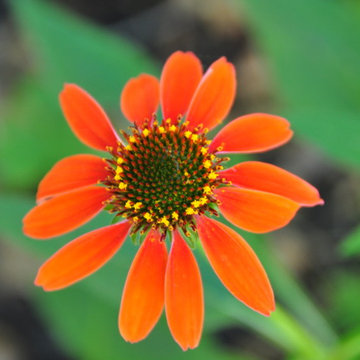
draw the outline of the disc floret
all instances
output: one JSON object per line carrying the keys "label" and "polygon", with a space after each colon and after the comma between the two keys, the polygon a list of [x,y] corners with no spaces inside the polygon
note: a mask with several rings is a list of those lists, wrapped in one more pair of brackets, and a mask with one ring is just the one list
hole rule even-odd
{"label": "disc floret", "polygon": [[218,176],[217,171],[222,169],[221,162],[228,159],[218,157],[209,151],[209,145],[210,141],[206,139],[206,129],[200,132],[201,127],[190,129],[187,124],[179,119],[175,122],[169,119],[164,120],[160,123],[154,118],[152,122],[146,121],[142,127],[130,127],[131,133],[121,132],[128,145],[119,142],[117,149],[109,149],[112,158],[107,159],[109,175],[104,183],[113,195],[108,202],[108,210],[133,222],[132,233],[139,231],[144,232],[151,228],[159,230],[164,234],[177,228],[181,228],[185,234],[189,233],[189,228],[195,229],[194,216],[209,212],[217,215],[215,208],[216,200],[213,194],[213,190],[225,181]]}

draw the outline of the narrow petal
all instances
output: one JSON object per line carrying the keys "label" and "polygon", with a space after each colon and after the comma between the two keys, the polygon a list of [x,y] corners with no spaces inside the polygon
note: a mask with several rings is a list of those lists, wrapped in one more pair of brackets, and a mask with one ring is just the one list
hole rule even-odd
{"label": "narrow petal", "polygon": [[257,113],[239,117],[228,124],[217,134],[210,145],[210,151],[214,151],[219,147],[223,148],[218,152],[225,153],[254,153],[266,151],[282,145],[290,140],[293,134],[288,121],[282,117],[267,114]]}
{"label": "narrow petal", "polygon": [[317,189],[299,177],[291,173],[276,166],[270,164],[254,161],[239,163],[233,167],[220,172],[221,177],[231,181],[233,185],[280,195],[292,200],[303,206],[313,206],[325,203],[320,197]]}
{"label": "narrow petal", "polygon": [[106,165],[101,158],[93,155],[81,154],[78,155],[70,156],[59,161],[53,167],[45,176],[39,184],[38,190],[36,198],[38,202],[46,198],[83,187],[96,184],[100,180],[105,180],[107,176]]}
{"label": "narrow petal", "polygon": [[74,84],[66,84],[63,90],[60,94],[60,103],[65,117],[68,122],[70,127],[76,136],[84,143],[89,146],[98,150],[106,151],[106,147],[109,146],[116,148],[118,139],[117,135],[110,121],[101,106],[88,93],[78,86]]}
{"label": "narrow petal", "polygon": [[178,115],[185,115],[188,109],[191,100],[202,76],[202,65],[198,58],[191,52],[186,52],[177,51],[170,56],[166,62],[163,69],[160,82],[160,91],[162,111],[164,119],[172,118],[173,122],[177,119]]}
{"label": "narrow petal", "polygon": [[245,230],[256,233],[263,233],[276,230],[283,227],[289,223],[299,209],[300,205],[294,201],[278,195],[265,192],[233,187],[227,187],[223,188],[219,188],[215,190],[216,197],[220,201],[219,208],[224,217],[232,223]]}
{"label": "narrow petal", "polygon": [[228,114],[234,101],[236,88],[236,80],[235,69],[233,65],[227,61],[224,56],[213,63],[209,68],[203,77],[195,93],[190,105],[187,118],[190,124],[190,127],[195,127],[202,124],[204,128],[211,129],[220,123]]}
{"label": "narrow petal", "polygon": [[152,75],[142,74],[137,77],[130,79],[126,84],[122,92],[120,102],[121,109],[125,117],[131,122],[135,123],[140,127],[146,119],[151,119],[152,115],[156,111],[159,104],[160,94],[159,80]]}
{"label": "narrow petal", "polygon": [[190,348],[194,348],[198,346],[200,339],[203,325],[204,313],[204,304],[202,284],[200,273],[196,260],[189,247],[176,230],[174,233],[172,246],[169,257],[165,278],[165,301],[166,315],[171,334],[175,340],[184,351]]}
{"label": "narrow petal", "polygon": [[66,245],[57,252],[42,265],[38,272],[35,282],[36,286],[42,286],[44,290],[51,291],[61,289],[70,285],[88,276],[97,270],[110,260],[119,249],[124,241],[130,228],[130,223],[126,221],[117,224],[104,227],[85,234],[77,238]]}
{"label": "narrow petal", "polygon": [[202,216],[197,219],[197,226],[200,239],[207,257],[215,272],[226,288],[239,300],[252,309],[264,315],[268,316],[271,312],[275,310],[275,304],[273,292],[269,281],[265,271],[255,253],[243,238],[233,230],[218,221]]}
{"label": "narrow petal", "polygon": [[104,206],[103,202],[108,199],[111,195],[104,187],[90,186],[60,195],[42,203],[34,207],[23,219],[23,230],[26,235],[33,238],[44,239],[61,235],[75,229],[88,221],[96,215]]}
{"label": "narrow petal", "polygon": [[160,240],[160,234],[155,231],[151,231],[143,243],[134,259],[128,274],[123,293],[119,316],[119,329],[121,334],[126,341],[135,342],[142,340],[149,334],[157,322],[162,312],[164,305],[164,284],[167,259],[167,252],[165,242]]}

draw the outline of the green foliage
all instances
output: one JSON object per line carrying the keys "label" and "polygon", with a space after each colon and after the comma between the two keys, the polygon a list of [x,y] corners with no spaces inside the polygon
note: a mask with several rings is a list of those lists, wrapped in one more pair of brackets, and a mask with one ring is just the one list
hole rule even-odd
{"label": "green foliage", "polygon": [[341,245],[340,249],[342,254],[346,256],[350,256],[359,255],[360,253],[360,226],[359,226],[345,239]]}
{"label": "green foliage", "polygon": [[240,11],[245,14],[257,42],[258,47],[265,57],[272,72],[279,103],[279,111],[289,119],[295,130],[297,135],[301,135],[324,151],[328,155],[348,165],[360,168],[360,123],[359,119],[360,107],[359,97],[360,91],[360,44],[359,40],[360,30],[360,14],[342,1],[314,0],[310,2],[298,0],[293,1],[283,0],[243,0],[235,2]]}

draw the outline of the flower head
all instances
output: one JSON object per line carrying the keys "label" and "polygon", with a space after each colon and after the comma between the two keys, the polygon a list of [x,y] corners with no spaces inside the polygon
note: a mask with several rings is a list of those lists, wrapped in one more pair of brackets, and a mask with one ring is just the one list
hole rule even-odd
{"label": "flower head", "polygon": [[[70,285],[91,274],[103,265],[118,251],[128,234],[142,234],[144,238],[130,269],[123,292],[119,318],[120,333],[127,341],[136,342],[146,337],[155,325],[164,308],[171,333],[182,349],[193,348],[200,342],[204,313],[202,282],[195,258],[188,244],[193,233],[197,232],[206,255],[214,270],[224,285],[235,297],[254,310],[268,316],[275,308],[274,297],[268,278],[256,255],[242,237],[233,230],[213,218],[220,213],[233,224],[250,232],[263,233],[278,229],[288,224],[301,206],[312,206],[323,203],[316,189],[300,178],[273,165],[255,161],[246,161],[225,170],[226,153],[252,153],[265,151],[284,144],[293,136],[288,121],[280,117],[266,114],[254,114],[238,117],[223,128],[213,139],[209,141],[207,133],[226,117],[234,100],[236,84],[234,67],[224,58],[215,61],[203,76],[200,60],[193,54],[178,51],[170,56],[163,69],[160,82],[154,76],[143,74],[125,84],[121,97],[121,110],[132,125],[128,132],[121,131],[121,137],[116,133],[104,111],[90,95],[76,85],[68,84],[60,94],[60,103],[66,119],[73,131],[82,142],[95,149],[106,152],[105,159],[92,155],[74,155],[59,161],[41,181],[37,193],[37,205],[24,217],[24,233],[35,238],[48,238],[60,235],[79,227],[104,209],[114,214],[117,222],[78,237],[54,254],[39,270],[35,283],[47,290],[57,290]],[[159,119],[155,114],[160,101],[162,114]]]}

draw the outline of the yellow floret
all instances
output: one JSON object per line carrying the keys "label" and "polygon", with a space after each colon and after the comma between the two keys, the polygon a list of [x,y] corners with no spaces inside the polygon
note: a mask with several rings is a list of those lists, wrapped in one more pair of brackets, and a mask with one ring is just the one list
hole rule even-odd
{"label": "yellow floret", "polygon": [[142,132],[145,137],[147,137],[149,135],[150,131],[148,129],[144,129],[143,132]]}
{"label": "yellow floret", "polygon": [[120,157],[118,157],[117,160],[117,164],[122,164],[124,161],[124,159]]}
{"label": "yellow floret", "polygon": [[130,209],[132,206],[132,202],[129,200],[128,200],[125,205],[125,209],[126,208]]}
{"label": "yellow floret", "polygon": [[146,212],[143,216],[149,223],[152,219],[152,215],[148,212]]}
{"label": "yellow floret", "polygon": [[208,178],[212,180],[216,179],[219,175],[213,171],[211,171],[208,176]]}
{"label": "yellow floret", "polygon": [[184,134],[186,138],[190,138],[192,134],[192,132],[188,130],[188,132],[187,130]]}
{"label": "yellow floret", "polygon": [[115,182],[116,181],[119,181],[121,178],[122,177],[118,174],[117,173],[114,177]]}
{"label": "yellow floret", "polygon": [[133,207],[135,210],[139,210],[141,208],[142,204],[141,202],[136,202]]}
{"label": "yellow floret", "polygon": [[194,134],[191,136],[191,140],[194,142],[195,142],[199,139],[199,135],[198,134]]}
{"label": "yellow floret", "polygon": [[176,130],[176,126],[175,125],[171,125],[169,128],[170,131],[175,132]]}
{"label": "yellow floret", "polygon": [[177,212],[174,211],[172,214],[172,218],[176,220],[178,220],[179,216]]}
{"label": "yellow floret", "polygon": [[127,188],[127,184],[123,182],[120,182],[118,187],[119,187],[120,190],[123,190]]}
{"label": "yellow floret", "polygon": [[203,155],[206,155],[208,151],[208,148],[202,147],[200,150]]}
{"label": "yellow floret", "polygon": [[196,208],[197,208],[201,206],[201,202],[199,200],[195,200],[191,203],[195,209]]}
{"label": "yellow floret", "polygon": [[210,168],[212,165],[211,161],[209,160],[205,160],[203,164],[206,169]]}
{"label": "yellow floret", "polygon": [[130,144],[129,144],[125,146],[125,149],[129,151],[133,149],[132,148]]}
{"label": "yellow floret", "polygon": [[204,194],[211,194],[212,192],[211,187],[209,186],[204,186],[203,190]]}
{"label": "yellow floret", "polygon": [[188,215],[193,215],[195,212],[196,211],[192,208],[190,207],[186,209],[185,213]]}
{"label": "yellow floret", "polygon": [[135,136],[131,136],[130,135],[129,140],[131,143],[135,143],[136,141],[136,140]]}
{"label": "yellow floret", "polygon": [[199,199],[199,201],[201,204],[202,205],[206,204],[208,202],[208,198],[204,197],[203,197]]}
{"label": "yellow floret", "polygon": [[160,219],[159,223],[163,223],[166,227],[168,227],[170,223],[168,219],[167,220],[166,216],[164,216]]}
{"label": "yellow floret", "polygon": [[158,128],[160,133],[165,133],[165,128],[162,126],[161,126]]}
{"label": "yellow floret", "polygon": [[136,215],[134,218],[133,216],[133,220],[135,223],[139,221],[139,219]]}

